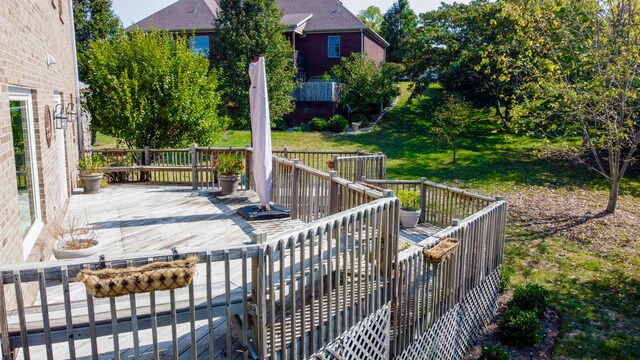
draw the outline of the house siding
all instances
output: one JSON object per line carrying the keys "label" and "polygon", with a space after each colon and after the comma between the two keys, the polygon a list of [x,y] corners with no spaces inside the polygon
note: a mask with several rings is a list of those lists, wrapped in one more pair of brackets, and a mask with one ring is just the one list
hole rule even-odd
{"label": "house siding", "polygon": [[361,53],[361,32],[355,32],[347,33],[343,32],[341,33],[334,33],[308,34],[304,37],[296,36],[296,50],[303,54],[304,62],[304,68],[307,78],[314,76],[318,76],[330,71],[331,67],[340,63],[340,58],[330,58],[328,55],[328,36],[340,36],[340,57],[345,57],[354,52]]}
{"label": "house siding", "polygon": [[[27,261],[47,260],[51,253],[51,243],[48,239],[47,227],[62,220],[67,200],[61,197],[64,188],[71,194],[72,179],[77,177],[76,167],[78,156],[76,122],[70,123],[63,137],[54,135],[50,147],[46,141],[44,120],[46,105],[53,111],[54,105],[54,92],[60,92],[63,104],[70,103],[70,95],[75,94],[76,84],[75,55],[73,49],[72,19],[69,13],[70,0],[1,0],[0,5],[0,229],[0,264],[23,262],[23,239],[20,228],[18,197],[9,103],[9,88],[14,87],[31,90],[37,167],[42,222],[44,227],[30,252]],[[59,141],[65,141],[67,177],[61,176],[58,147]],[[47,67],[47,53],[57,62]]]}
{"label": "house siding", "polygon": [[376,62],[377,63],[381,63],[385,61],[385,48],[379,44],[376,40],[368,34],[364,33],[364,50],[368,58]]}

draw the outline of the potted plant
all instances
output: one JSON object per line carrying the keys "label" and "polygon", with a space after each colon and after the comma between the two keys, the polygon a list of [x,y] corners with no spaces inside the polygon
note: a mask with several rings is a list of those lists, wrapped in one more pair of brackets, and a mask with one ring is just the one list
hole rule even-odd
{"label": "potted plant", "polygon": [[214,164],[214,168],[219,174],[219,181],[221,189],[223,195],[232,195],[236,194],[239,182],[239,175],[244,168],[242,157],[239,154],[231,153],[220,154]]}
{"label": "potted plant", "polygon": [[325,162],[327,166],[330,170],[334,170],[335,165],[334,160],[335,159],[331,158],[325,161]]}
{"label": "potted plant", "polygon": [[420,205],[420,196],[417,192],[405,190],[399,190],[398,193],[398,197],[400,201],[401,206],[400,213],[400,219],[402,226],[409,228],[416,227],[419,219],[420,211],[419,213]]}
{"label": "potted plant", "polygon": [[78,164],[79,177],[82,181],[85,194],[91,194],[99,191],[103,176],[103,170],[102,172],[103,163],[99,155],[95,154],[91,155],[85,154],[80,160]]}
{"label": "potted plant", "polygon": [[71,259],[85,257],[95,255],[101,248],[100,243],[96,240],[97,236],[94,227],[87,224],[87,222],[81,216],[71,216],[69,220],[64,224],[58,224],[50,228],[50,233],[55,240],[53,248],[53,253],[56,259]]}

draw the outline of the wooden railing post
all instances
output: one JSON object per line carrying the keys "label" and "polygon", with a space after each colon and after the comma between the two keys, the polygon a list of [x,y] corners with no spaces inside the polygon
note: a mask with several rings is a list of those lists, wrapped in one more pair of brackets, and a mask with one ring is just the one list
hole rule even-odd
{"label": "wooden railing post", "polygon": [[426,194],[427,194],[426,189],[426,178],[422,177],[424,178],[421,178],[420,189],[420,213],[419,222],[423,224],[426,220],[426,207],[427,203]]}
{"label": "wooden railing post", "polygon": [[291,207],[291,219],[299,219],[299,203],[300,171],[298,168],[298,164],[301,162],[297,159],[294,159],[293,162],[292,176]]}
{"label": "wooden railing post", "polygon": [[252,160],[253,150],[249,151],[249,145],[246,145],[245,150],[245,160],[246,164],[245,171],[245,183],[246,185],[245,190],[250,190],[251,186],[252,176]]}
{"label": "wooden railing post", "polygon": [[353,179],[354,182],[361,178],[363,175],[363,171],[365,160],[366,162],[365,158],[356,158],[355,161],[355,173]]}
{"label": "wooden railing post", "polygon": [[[381,230],[382,235],[381,238],[381,253],[380,251],[381,257],[380,261],[382,266],[381,269],[383,273],[385,279],[390,279],[390,275],[392,272],[392,265],[390,260],[393,247],[393,244],[390,243],[391,237],[392,232],[394,231],[391,227],[392,215],[391,208],[390,206],[388,216],[382,219]],[[384,198],[390,198],[394,196],[393,190],[384,190],[383,194]],[[387,299],[382,302],[386,303]]]}
{"label": "wooden railing post", "polygon": [[[150,162],[150,154],[149,147],[145,146],[143,150],[143,154],[142,165],[145,166],[151,165]],[[140,181],[149,181],[151,176],[150,172],[145,172],[147,171],[143,170],[140,173]]]}
{"label": "wooden railing post", "polygon": [[[252,338],[260,359],[265,358],[267,346],[266,341],[266,309],[265,258],[264,260],[265,249],[261,247],[258,256],[252,258],[252,269],[251,273],[252,281],[251,300],[252,302],[250,314],[252,319]],[[265,244],[267,240],[267,234],[262,232],[254,232],[251,234],[252,244]],[[247,308],[242,311],[248,311]]]}
{"label": "wooden railing post", "polygon": [[191,148],[192,164],[192,189],[195,189],[194,190],[198,188],[197,184],[198,182],[198,159],[197,148],[197,144],[193,143]]}
{"label": "wooden railing post", "polygon": [[338,213],[338,189],[339,191],[338,185],[335,181],[335,179],[338,175],[336,170],[329,172],[330,176],[329,193],[328,195],[329,199],[329,211],[330,215]]}
{"label": "wooden railing post", "polygon": [[386,155],[382,154],[384,153],[378,153],[381,155],[379,159],[379,168],[378,166],[379,171],[379,175],[378,180],[379,178],[381,180],[386,179]]}
{"label": "wooden railing post", "polygon": [[285,159],[288,158],[288,148],[286,147],[284,147],[284,151],[283,156]]}

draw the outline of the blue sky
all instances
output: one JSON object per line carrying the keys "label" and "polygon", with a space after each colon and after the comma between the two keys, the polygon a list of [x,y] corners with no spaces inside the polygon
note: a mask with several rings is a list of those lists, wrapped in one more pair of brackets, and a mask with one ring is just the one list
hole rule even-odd
{"label": "blue sky", "polygon": [[[130,25],[148,16],[172,3],[178,0],[113,0],[113,10],[120,19],[125,27]],[[384,13],[396,0],[378,0],[374,2],[370,0],[342,0],[342,3],[351,11],[355,14],[361,10],[373,4],[380,7]],[[437,9],[441,2],[440,0],[409,0],[410,5],[416,13],[426,12],[427,11]],[[459,0],[457,2],[467,3],[471,0]],[[443,1],[450,4],[454,1]]]}

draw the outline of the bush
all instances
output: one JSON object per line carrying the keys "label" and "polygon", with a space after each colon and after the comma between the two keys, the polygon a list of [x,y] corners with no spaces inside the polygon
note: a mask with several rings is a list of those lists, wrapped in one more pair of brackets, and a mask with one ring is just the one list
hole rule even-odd
{"label": "bush", "polygon": [[482,354],[479,360],[511,360],[511,357],[504,346],[500,344],[489,344],[482,346]]}
{"label": "bush", "polygon": [[354,122],[359,123],[361,128],[367,127],[369,123],[369,119],[366,115],[362,114],[355,114],[351,116],[351,120],[352,124]]}
{"label": "bush", "polygon": [[327,130],[338,133],[343,132],[346,130],[349,125],[348,121],[342,116],[338,114],[336,114],[329,119],[327,123]]}
{"label": "bush", "polygon": [[420,209],[420,196],[418,192],[406,190],[400,190],[397,195],[400,201],[401,209],[408,211],[416,211]]}
{"label": "bush", "polygon": [[537,284],[529,283],[528,285],[516,287],[514,291],[513,299],[509,302],[508,307],[516,307],[524,311],[534,311],[538,317],[542,318],[547,308],[547,299],[549,295],[549,291],[543,287]]}
{"label": "bush", "polygon": [[327,127],[327,120],[320,118],[313,118],[309,123],[309,130],[312,131],[324,131]]}
{"label": "bush", "polygon": [[510,287],[511,286],[510,281],[513,270],[503,265],[500,269],[500,279],[499,290],[500,294],[502,294],[506,292]]}
{"label": "bush", "polygon": [[524,311],[516,307],[508,307],[504,317],[497,323],[500,330],[502,339],[506,342],[511,344],[532,346],[538,343],[542,340],[541,331],[541,323],[534,311]]}

